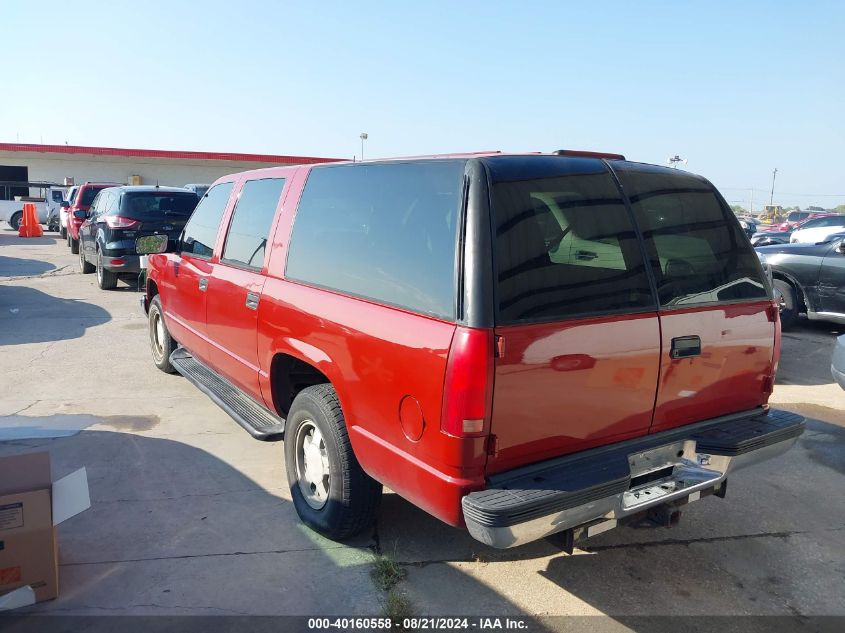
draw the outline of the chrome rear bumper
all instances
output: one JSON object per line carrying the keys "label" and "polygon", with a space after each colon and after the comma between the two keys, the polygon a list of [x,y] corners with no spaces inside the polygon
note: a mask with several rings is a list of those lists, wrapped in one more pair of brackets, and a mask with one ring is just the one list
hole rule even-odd
{"label": "chrome rear bumper", "polygon": [[724,493],[724,481],[735,471],[782,454],[794,444],[804,429],[804,418],[788,412],[756,410],[588,451],[523,468],[491,478],[488,489],[466,495],[462,501],[464,518],[470,534],[479,541],[497,548],[515,547],[565,530],[576,529],[581,537],[588,537],[616,526],[618,521],[666,504],[681,504],[697,500],[703,495]]}

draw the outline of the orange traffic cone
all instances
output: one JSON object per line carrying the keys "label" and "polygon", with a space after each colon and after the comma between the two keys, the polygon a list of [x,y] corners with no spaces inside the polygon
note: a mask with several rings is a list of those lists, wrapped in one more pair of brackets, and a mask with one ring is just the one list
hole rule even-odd
{"label": "orange traffic cone", "polygon": [[23,217],[19,229],[19,237],[41,237],[43,234],[43,230],[38,221],[36,207],[35,203],[24,203]]}

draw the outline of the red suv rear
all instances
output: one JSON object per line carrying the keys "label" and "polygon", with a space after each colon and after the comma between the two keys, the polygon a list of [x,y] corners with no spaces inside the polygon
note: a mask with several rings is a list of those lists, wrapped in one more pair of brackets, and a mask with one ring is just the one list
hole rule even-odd
{"label": "red suv rear", "polygon": [[97,194],[100,190],[121,185],[114,183],[93,183],[87,182],[80,186],[75,198],[67,210],[68,215],[67,230],[67,241],[72,253],[78,254],[79,250],[79,228],[85,220],[89,211],[90,206]]}
{"label": "red suv rear", "polygon": [[[780,347],[779,313],[761,265],[727,204],[707,180],[682,171],[629,162],[615,155],[562,155],[481,155],[265,169],[221,178],[202,199],[184,230],[176,253],[152,254],[144,306],[148,309],[153,357],[159,369],[183,373],[257,439],[283,439],[288,478],[296,511],[307,524],[334,539],[349,536],[372,521],[383,484],[449,524],[466,526],[475,538],[497,547],[509,547],[565,530],[573,541],[654,512],[675,515],[679,506],[710,494],[725,496],[727,477],[738,469],[789,449],[803,429],[803,418],[768,409]],[[151,237],[138,252],[167,248],[167,239]]]}

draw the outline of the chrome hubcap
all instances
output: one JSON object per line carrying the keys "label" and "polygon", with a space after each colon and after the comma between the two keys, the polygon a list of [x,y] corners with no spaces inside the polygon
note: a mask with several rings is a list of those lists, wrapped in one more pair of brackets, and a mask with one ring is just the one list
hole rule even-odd
{"label": "chrome hubcap", "polygon": [[321,432],[311,420],[306,420],[299,427],[296,440],[296,473],[299,487],[307,503],[314,509],[321,509],[326,503],[328,499],[330,480],[330,473],[329,460],[325,440]]}
{"label": "chrome hubcap", "polygon": [[160,315],[157,311],[152,314],[152,326],[151,330],[153,347],[153,352],[157,360],[160,360],[163,356],[164,352],[163,348],[164,334],[164,326]]}

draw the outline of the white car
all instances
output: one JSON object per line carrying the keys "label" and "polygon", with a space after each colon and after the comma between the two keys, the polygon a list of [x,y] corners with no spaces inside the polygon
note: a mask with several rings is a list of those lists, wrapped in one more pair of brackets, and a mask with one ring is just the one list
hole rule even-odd
{"label": "white car", "polygon": [[[61,206],[59,210],[60,226],[60,234],[62,239],[67,239],[67,232],[68,210],[66,206]],[[67,195],[64,201],[71,205],[74,203],[79,187],[80,186],[74,185],[68,190]]]}
{"label": "white car", "polygon": [[798,229],[793,232],[790,238],[790,243],[818,243],[827,241],[831,235],[842,232],[845,227],[845,215],[839,215],[835,216],[828,216],[816,218],[809,220]]}

